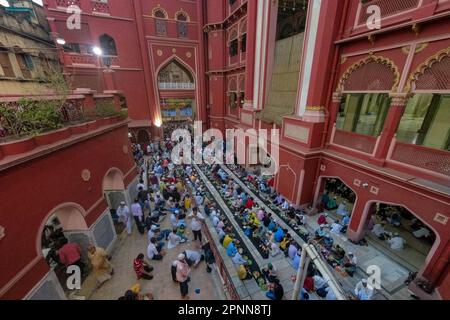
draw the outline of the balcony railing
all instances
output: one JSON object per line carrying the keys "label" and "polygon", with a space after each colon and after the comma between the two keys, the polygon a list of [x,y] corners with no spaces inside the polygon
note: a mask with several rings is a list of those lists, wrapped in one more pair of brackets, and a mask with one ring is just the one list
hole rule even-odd
{"label": "balcony railing", "polygon": [[195,84],[193,83],[175,83],[159,82],[158,85],[160,90],[194,90],[195,88]]}
{"label": "balcony railing", "polygon": [[395,15],[405,11],[417,8],[421,0],[372,0],[373,1],[367,1],[363,4],[361,8],[361,12],[358,20],[359,24],[365,24],[371,14],[372,13],[367,13],[367,8],[372,5],[375,5],[379,7],[381,11],[381,17],[383,18]]}
{"label": "balcony railing", "polygon": [[376,144],[377,138],[372,136],[364,135],[359,134],[342,130],[336,129],[334,133],[333,143],[342,146],[362,152],[368,154],[372,154],[375,148]]}
{"label": "balcony railing", "polygon": [[92,8],[92,12],[102,14],[110,14],[110,11],[108,3],[97,1],[91,1]]}
{"label": "balcony railing", "polygon": [[81,1],[79,0],[56,0],[56,3],[57,7],[65,7],[63,8],[69,7],[73,5],[76,6],[81,7]]}
{"label": "balcony railing", "polygon": [[66,66],[67,65],[97,65],[98,63],[98,59],[97,57],[93,55],[83,54],[70,53],[66,53],[64,56]]}
{"label": "balcony railing", "polygon": [[394,161],[430,171],[447,176],[450,176],[450,152],[442,150],[406,143],[398,141],[395,142],[390,159]]}
{"label": "balcony railing", "polygon": [[72,6],[76,6],[80,8],[84,11],[89,11],[100,14],[109,15],[110,13],[110,8],[108,2],[99,1],[93,0],[49,0],[49,6],[51,7],[55,5],[60,8],[66,8]]}

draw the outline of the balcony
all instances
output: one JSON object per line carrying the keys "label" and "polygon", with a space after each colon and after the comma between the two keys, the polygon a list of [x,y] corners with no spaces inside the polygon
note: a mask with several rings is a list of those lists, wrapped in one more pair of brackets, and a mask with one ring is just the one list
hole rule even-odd
{"label": "balcony", "polygon": [[160,90],[195,90],[195,84],[193,83],[175,83],[160,82],[158,85]]}
{"label": "balcony", "polygon": [[406,143],[395,140],[393,140],[390,153],[388,156],[388,161],[395,162],[404,166],[410,167],[413,170],[417,170],[431,172],[448,177],[450,177],[450,152],[442,150]]}

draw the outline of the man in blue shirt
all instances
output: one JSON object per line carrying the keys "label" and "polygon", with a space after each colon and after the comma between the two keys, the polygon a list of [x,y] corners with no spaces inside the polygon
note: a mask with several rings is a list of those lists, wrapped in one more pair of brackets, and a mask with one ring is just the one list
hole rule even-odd
{"label": "man in blue shirt", "polygon": [[275,232],[273,231],[275,231],[277,226],[276,227],[276,223],[272,220],[274,219],[271,219],[269,224],[268,227],[269,231]]}
{"label": "man in blue shirt", "polygon": [[281,242],[283,239],[285,235],[285,234],[284,230],[280,227],[278,227],[277,231],[275,233],[274,238],[277,243]]}
{"label": "man in blue shirt", "polygon": [[300,263],[301,256],[301,252],[302,251],[298,250],[297,253],[294,258],[291,262],[294,269],[297,270],[298,270]]}
{"label": "man in blue shirt", "polygon": [[238,251],[237,250],[235,246],[235,240],[233,240],[228,246],[226,250],[228,256],[230,257],[234,257]]}

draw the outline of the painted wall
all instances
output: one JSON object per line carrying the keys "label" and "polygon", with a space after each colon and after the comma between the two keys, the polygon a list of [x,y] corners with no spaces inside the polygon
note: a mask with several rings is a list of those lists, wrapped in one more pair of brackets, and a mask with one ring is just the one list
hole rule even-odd
{"label": "painted wall", "polygon": [[[4,299],[21,299],[49,269],[42,257],[40,250],[40,235],[49,213],[57,206],[66,203],[75,203],[81,206],[86,212],[85,220],[89,228],[107,207],[107,202],[103,198],[102,184],[104,177],[110,168],[118,168],[126,176],[125,185],[129,184],[136,174],[132,157],[127,127],[122,126],[116,129],[88,139],[41,157],[7,169],[0,172],[0,181],[7,193],[2,193],[2,224],[5,228],[6,235],[0,243],[0,253],[2,260],[0,267],[0,288]],[[88,169],[91,174],[90,180],[86,182],[82,179],[81,174],[84,169]],[[11,289],[4,292],[6,284],[13,279],[18,280]],[[125,154],[124,147],[129,151]]]}

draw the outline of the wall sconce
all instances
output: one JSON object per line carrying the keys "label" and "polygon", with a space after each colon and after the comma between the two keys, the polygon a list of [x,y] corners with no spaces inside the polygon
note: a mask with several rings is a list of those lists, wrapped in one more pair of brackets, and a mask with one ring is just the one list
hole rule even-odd
{"label": "wall sconce", "polygon": [[160,128],[162,124],[162,122],[160,118],[157,118],[154,123],[156,127]]}
{"label": "wall sconce", "polygon": [[92,48],[92,52],[96,55],[98,56],[102,56],[103,54],[103,53],[102,49],[96,46]]}
{"label": "wall sconce", "polygon": [[57,38],[56,41],[57,44],[62,45],[62,46],[66,44],[66,41],[62,38]]}
{"label": "wall sconce", "polygon": [[362,186],[364,188],[366,188],[370,185],[367,183],[363,183]]}

